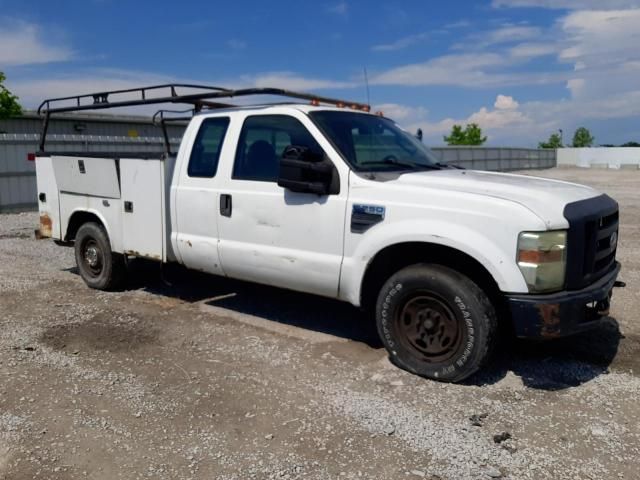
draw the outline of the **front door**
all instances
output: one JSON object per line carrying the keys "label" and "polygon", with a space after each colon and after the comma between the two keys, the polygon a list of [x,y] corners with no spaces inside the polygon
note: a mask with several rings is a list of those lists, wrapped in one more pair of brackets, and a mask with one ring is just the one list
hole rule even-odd
{"label": "front door", "polygon": [[337,296],[343,250],[344,220],[347,192],[346,182],[342,185],[338,194],[321,196],[313,194],[291,192],[277,185],[279,161],[283,151],[288,145],[306,146],[321,151],[319,144],[300,120],[288,115],[253,115],[246,118],[241,129],[232,170],[225,186],[221,191],[219,226],[221,261],[226,274],[232,277],[303,291],[308,291],[332,297]]}

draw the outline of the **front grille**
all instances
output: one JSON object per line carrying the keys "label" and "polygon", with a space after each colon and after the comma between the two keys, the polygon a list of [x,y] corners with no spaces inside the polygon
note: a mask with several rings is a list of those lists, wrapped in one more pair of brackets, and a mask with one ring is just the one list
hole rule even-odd
{"label": "front grille", "polygon": [[605,195],[568,204],[565,208],[564,214],[569,223],[567,246],[567,289],[580,289],[594,282],[615,268],[615,258],[616,254],[619,218],[617,202]]}
{"label": "front grille", "polygon": [[602,217],[595,221],[589,222],[589,230],[585,236],[586,241],[585,250],[586,254],[584,259],[583,272],[585,279],[590,280],[595,280],[610,270],[615,260],[616,249],[617,245],[618,223],[618,211]]}

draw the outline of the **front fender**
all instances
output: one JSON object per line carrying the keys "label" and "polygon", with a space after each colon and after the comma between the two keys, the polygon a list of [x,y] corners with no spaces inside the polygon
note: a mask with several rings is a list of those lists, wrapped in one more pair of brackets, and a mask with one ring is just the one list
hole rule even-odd
{"label": "front fender", "polygon": [[339,297],[359,307],[362,283],[367,268],[377,253],[390,246],[410,242],[421,242],[440,245],[452,248],[464,253],[473,258],[485,267],[502,291],[515,292],[528,292],[527,285],[515,261],[517,232],[500,232],[505,240],[502,245],[481,232],[466,227],[462,224],[435,220],[408,220],[378,225],[362,235],[353,252],[349,256],[345,255],[342,266]]}

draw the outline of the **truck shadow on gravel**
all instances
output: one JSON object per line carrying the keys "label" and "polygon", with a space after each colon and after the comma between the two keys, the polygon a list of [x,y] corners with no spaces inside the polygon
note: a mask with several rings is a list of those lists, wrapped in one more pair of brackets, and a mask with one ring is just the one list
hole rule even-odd
{"label": "truck shadow on gravel", "polygon": [[494,361],[483,371],[471,378],[468,384],[478,385],[495,383],[504,378],[509,371],[520,377],[524,385],[530,388],[545,390],[560,390],[581,385],[599,376],[610,373],[610,367],[617,355],[621,341],[624,337],[620,332],[617,321],[609,316],[603,324],[593,330],[565,338],[543,341],[537,341],[514,339],[504,339]]}
{"label": "truck shadow on gravel", "polygon": [[166,267],[161,275],[158,266],[152,263],[136,261],[129,282],[129,289],[141,288],[155,294],[173,297],[189,302],[198,302],[205,301],[205,304],[230,310],[238,313],[250,315],[272,321],[363,343],[374,349],[383,348],[373,322],[368,322],[360,310],[344,302],[269,286],[214,276],[174,266]]}
{"label": "truck shadow on gravel", "polygon": [[[188,302],[202,302],[206,304],[300,328],[324,333],[362,343],[375,350],[383,349],[374,324],[361,311],[348,304],[334,300],[263,285],[229,279],[192,271],[179,267],[165,267],[162,272],[154,262],[135,261],[130,271],[128,290],[142,289],[154,294],[178,299]],[[544,390],[559,390],[575,387],[607,373],[617,354],[622,337],[616,319],[611,318],[594,330],[570,337],[542,342],[528,341],[511,338],[503,338],[492,362],[480,372],[468,379],[464,384],[476,386],[496,383],[504,379],[508,372],[513,372],[527,387]]]}

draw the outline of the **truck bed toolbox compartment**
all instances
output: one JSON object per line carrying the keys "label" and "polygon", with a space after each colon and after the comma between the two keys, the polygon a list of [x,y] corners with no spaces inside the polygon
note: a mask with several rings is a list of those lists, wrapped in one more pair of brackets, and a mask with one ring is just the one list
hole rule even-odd
{"label": "truck bed toolbox compartment", "polygon": [[118,175],[117,159],[112,158],[77,157],[73,156],[53,156],[52,161],[59,192],[116,199],[121,197]]}

